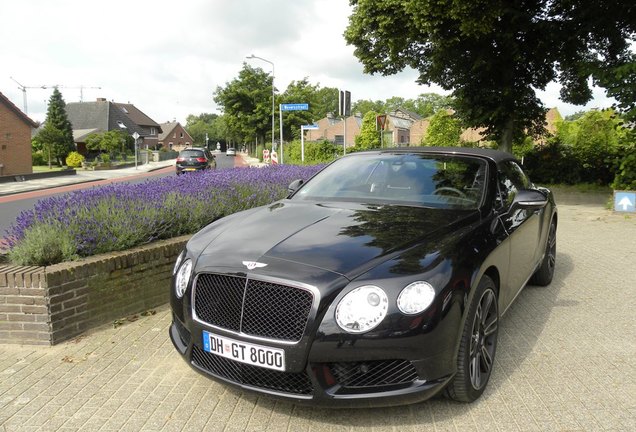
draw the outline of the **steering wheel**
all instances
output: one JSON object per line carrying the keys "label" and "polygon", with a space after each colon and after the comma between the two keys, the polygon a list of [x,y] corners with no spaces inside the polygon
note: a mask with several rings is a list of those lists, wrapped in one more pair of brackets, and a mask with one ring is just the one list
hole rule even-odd
{"label": "steering wheel", "polygon": [[443,192],[450,192],[457,195],[457,196],[462,198],[466,198],[466,194],[460,190],[452,187],[441,187],[437,189],[432,193],[435,195],[439,194]]}

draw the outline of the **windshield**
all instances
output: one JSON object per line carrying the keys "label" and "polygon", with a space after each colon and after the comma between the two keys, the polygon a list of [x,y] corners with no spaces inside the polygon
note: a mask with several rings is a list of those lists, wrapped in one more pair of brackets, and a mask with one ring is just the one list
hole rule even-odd
{"label": "windshield", "polygon": [[201,150],[190,149],[186,150],[182,150],[179,154],[180,157],[184,157],[184,158],[188,157],[193,158],[204,157],[205,155],[203,151]]}
{"label": "windshield", "polygon": [[462,156],[421,154],[384,154],[364,154],[348,156],[338,160],[319,173],[300,189],[291,199],[296,200],[323,200],[346,201],[380,204],[410,205],[454,209],[477,209],[484,194],[486,162],[480,158]]}

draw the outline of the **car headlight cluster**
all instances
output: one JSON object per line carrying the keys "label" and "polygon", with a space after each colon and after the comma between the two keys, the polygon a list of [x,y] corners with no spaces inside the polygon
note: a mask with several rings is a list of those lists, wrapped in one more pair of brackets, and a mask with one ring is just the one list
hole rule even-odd
{"label": "car headlight cluster", "polygon": [[[341,328],[349,333],[363,333],[371,330],[380,324],[387,314],[389,301],[385,291],[375,285],[366,285],[354,289],[345,295],[337,305],[335,313],[336,322]],[[404,315],[412,315],[420,313],[427,309],[435,299],[435,290],[429,282],[418,281],[410,284],[402,289],[397,299],[397,307]]]}
{"label": "car headlight cluster", "polygon": [[433,301],[435,297],[435,290],[428,282],[418,281],[407,285],[399,295],[397,301],[397,305],[401,312],[407,315],[411,315],[419,313],[427,309]]}
{"label": "car headlight cluster", "polygon": [[356,288],[343,297],[336,309],[336,320],[339,326],[344,330],[350,333],[362,333],[370,330],[376,327],[385,317],[388,309],[388,299],[384,291],[380,287],[368,285]]}
{"label": "car headlight cluster", "polygon": [[186,259],[180,266],[176,274],[175,283],[175,293],[178,299],[182,298],[187,288],[192,272],[192,259]]}

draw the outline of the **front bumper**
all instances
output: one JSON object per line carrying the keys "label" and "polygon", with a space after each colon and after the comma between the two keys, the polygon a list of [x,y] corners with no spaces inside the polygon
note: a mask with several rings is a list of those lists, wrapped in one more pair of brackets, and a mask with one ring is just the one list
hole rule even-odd
{"label": "front bumper", "polygon": [[[453,353],[444,352],[423,360],[389,359],[363,359],[365,350],[361,350],[357,360],[352,359],[350,350],[340,357],[336,351],[330,355],[329,361],[320,361],[325,355],[325,347],[319,347],[320,342],[314,342],[308,359],[299,370],[281,372],[245,364],[221,357],[204,351],[198,336],[194,338],[186,326],[174,315],[169,331],[173,344],[188,364],[199,373],[240,389],[256,392],[297,404],[309,404],[313,406],[340,407],[373,407],[399,405],[421,402],[434,396],[446,386],[454,374],[454,369],[448,359]],[[311,352],[321,352],[312,356]],[[201,333],[199,328],[193,332]]]}

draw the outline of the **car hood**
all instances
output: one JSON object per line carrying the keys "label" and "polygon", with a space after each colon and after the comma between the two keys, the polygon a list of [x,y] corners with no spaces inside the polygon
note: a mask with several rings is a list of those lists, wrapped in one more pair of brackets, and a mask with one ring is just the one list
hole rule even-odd
{"label": "car hood", "polygon": [[211,228],[196,235],[190,242],[199,245],[203,266],[245,268],[243,262],[251,261],[265,263],[275,261],[277,269],[293,263],[337,273],[351,279],[384,261],[415,245],[440,238],[477,217],[478,211],[458,211],[402,206],[380,206],[334,203],[296,202],[286,200],[232,217],[229,221],[221,220],[218,229]]}

